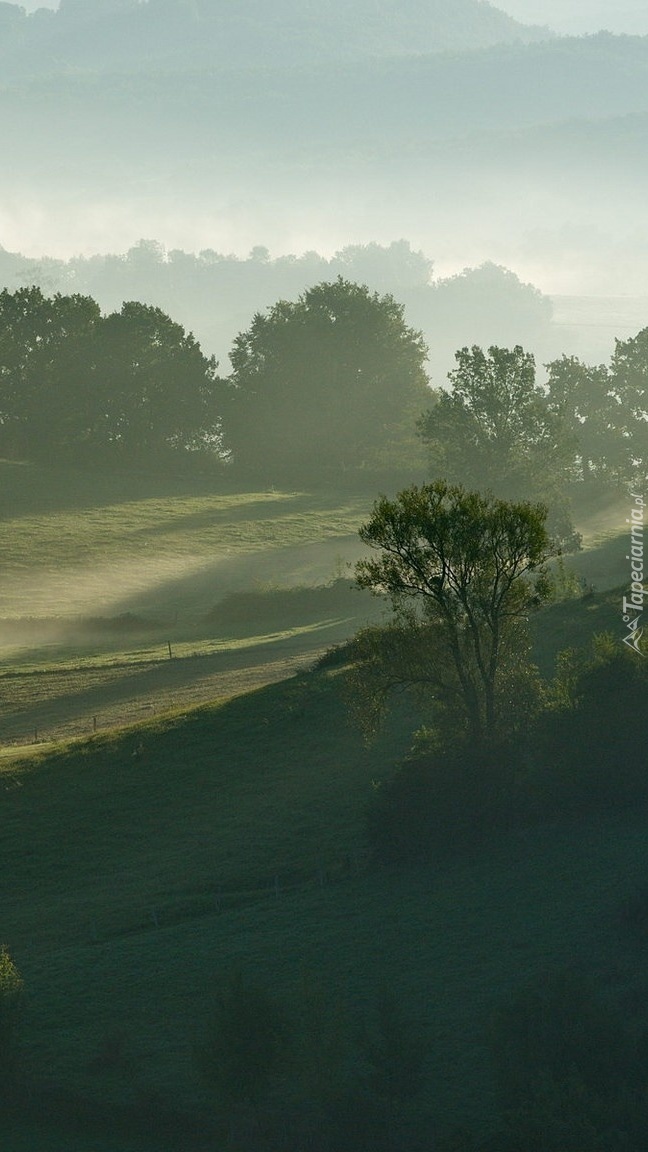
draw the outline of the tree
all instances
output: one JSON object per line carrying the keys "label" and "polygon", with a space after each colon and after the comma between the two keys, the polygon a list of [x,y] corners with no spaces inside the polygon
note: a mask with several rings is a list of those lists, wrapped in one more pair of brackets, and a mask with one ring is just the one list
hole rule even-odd
{"label": "tree", "polygon": [[375,1025],[370,1040],[368,1053],[370,1073],[370,1082],[374,1092],[388,1101],[391,1118],[397,1107],[416,1096],[421,1090],[425,1081],[424,1071],[426,1048],[422,1038],[405,1018],[400,1005],[390,989],[383,989],[378,999]]}
{"label": "tree", "polygon": [[46,297],[38,287],[29,287],[12,293],[5,289],[0,294],[0,417],[5,450],[31,455],[51,451],[52,447],[64,447],[83,438],[87,431],[90,376],[92,370],[94,337],[100,321],[100,307],[89,297],[79,295]]}
{"label": "tree", "polygon": [[426,350],[422,335],[405,325],[402,308],[390,295],[380,296],[366,288],[339,278],[334,282],[321,284],[304,292],[296,302],[278,301],[266,315],[256,314],[248,331],[237,336],[230,358],[233,367],[226,433],[237,467],[295,477],[391,463],[401,452],[401,464],[410,424],[429,394],[424,366]]}
{"label": "tree", "polygon": [[609,987],[603,995],[590,976],[575,968],[546,971],[525,983],[494,1017],[491,1027],[491,1047],[495,1080],[503,1111],[503,1131],[492,1147],[511,1150],[523,1148],[527,1152],[560,1152],[576,1148],[609,1152],[642,1147],[646,1123],[645,1085],[647,1070],[645,1037],[624,1008],[611,1001]]}
{"label": "tree", "polygon": [[284,1007],[263,984],[253,981],[238,971],[222,980],[208,1024],[208,1034],[196,1050],[196,1063],[204,1081],[212,1089],[233,1125],[237,1114],[243,1111],[258,1117],[262,1103],[270,1089],[282,1076],[290,1062],[291,1048],[294,1041]]}
{"label": "tree", "polygon": [[549,405],[572,435],[576,448],[575,469],[577,479],[586,485],[599,484],[610,486],[627,483],[632,475],[630,450],[631,434],[628,428],[628,416],[609,369],[606,365],[588,366],[575,357],[564,356],[547,365],[549,373],[548,386]]}
{"label": "tree", "polygon": [[511,349],[490,347],[486,353],[476,345],[471,348],[464,347],[456,353],[457,368],[449,374],[453,392],[438,393],[436,405],[419,420],[420,434],[428,450],[432,476],[445,478],[450,484],[463,483],[469,488],[487,489],[503,499],[544,499],[554,510],[555,527],[566,543],[573,537],[573,530],[564,511],[564,489],[573,472],[575,443],[557,411],[552,410],[545,391],[535,383],[535,358],[518,345]]}
{"label": "tree", "polygon": [[626,417],[623,431],[627,444],[631,478],[645,479],[648,463],[648,328],[644,328],[636,336],[625,341],[616,340],[610,368],[614,397]]}
{"label": "tree", "polygon": [[160,309],[135,302],[126,302],[119,312],[107,316],[101,324],[96,351],[95,378],[96,390],[95,411],[96,417],[92,432],[92,441],[133,457],[140,454],[149,457],[180,449],[221,447],[219,400],[222,388],[214,358],[206,358],[195,338]]}
{"label": "tree", "polygon": [[24,982],[5,945],[0,947],[0,1068],[3,1074],[1,1086],[7,1088],[9,1080],[15,1075],[18,1056],[18,1043],[17,1030],[22,1004]]}
{"label": "tree", "polygon": [[586,483],[596,481],[613,486],[623,485],[644,479],[648,462],[648,327],[624,342],[617,339],[610,365],[589,366],[574,357],[563,357],[549,364],[549,400],[551,408],[571,430],[577,445],[580,479]]}
{"label": "tree", "polygon": [[507,725],[506,711],[515,705],[515,683],[529,677],[524,626],[528,614],[551,594],[545,564],[559,550],[550,542],[545,525],[546,508],[539,504],[506,502],[439,481],[419,487],[411,486],[391,501],[382,496],[376,503],[370,520],[359,530],[362,542],[381,551],[379,558],[362,560],[356,566],[356,584],[390,598],[396,614],[396,634],[405,656],[385,662],[374,645],[373,657],[386,675],[386,684],[415,682],[423,665],[428,689],[443,705],[455,709],[474,744],[481,745],[495,740]]}
{"label": "tree", "polygon": [[0,434],[7,450],[27,456],[106,457],[126,454],[131,461],[191,448],[220,449],[219,381],[214,360],[205,357],[193,336],[159,309],[132,302],[123,304],[121,311],[103,318],[94,299],[81,295],[45,297],[39,287],[0,292]]}

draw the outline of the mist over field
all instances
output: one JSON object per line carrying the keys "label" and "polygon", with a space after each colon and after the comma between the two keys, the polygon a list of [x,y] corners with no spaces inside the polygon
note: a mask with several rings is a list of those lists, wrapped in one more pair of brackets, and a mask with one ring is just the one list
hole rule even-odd
{"label": "mist over field", "polygon": [[[30,257],[123,252],[144,237],[193,253],[208,248],[242,257],[259,244],[277,255],[315,250],[328,257],[349,243],[389,243],[402,237],[431,256],[441,276],[489,261],[503,265],[547,293],[607,296],[641,294],[648,237],[641,210],[648,149],[648,41],[605,35],[557,39],[550,28],[559,6],[517,3],[506,12],[476,2],[392,5],[346,13],[338,3],[317,12],[285,3],[271,10],[252,3],[245,21],[230,7],[205,0],[194,5],[70,0],[59,9],[26,16],[9,4],[3,10],[0,49],[0,145],[10,161],[0,197],[0,244]],[[605,14],[603,5],[561,5],[562,21],[579,21],[578,31],[596,31]],[[639,7],[623,24],[623,31],[643,32]]]}

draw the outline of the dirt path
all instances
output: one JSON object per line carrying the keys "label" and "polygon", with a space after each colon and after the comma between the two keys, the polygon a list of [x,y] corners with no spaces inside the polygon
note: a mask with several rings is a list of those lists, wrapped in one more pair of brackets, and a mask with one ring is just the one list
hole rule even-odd
{"label": "dirt path", "polygon": [[349,625],[337,624],[329,629],[203,656],[189,656],[110,666],[48,671],[8,677],[0,681],[0,741],[5,747],[31,744],[87,734],[149,719],[161,712],[230,697],[285,678],[309,666],[317,656],[332,644],[344,639],[349,630]]}

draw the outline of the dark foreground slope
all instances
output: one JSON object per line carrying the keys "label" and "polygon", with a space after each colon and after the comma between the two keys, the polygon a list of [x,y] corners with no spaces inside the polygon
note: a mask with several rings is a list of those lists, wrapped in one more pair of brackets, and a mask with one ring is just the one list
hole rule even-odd
{"label": "dark foreground slope", "polygon": [[[346,1018],[363,1021],[384,986],[395,991],[409,1019],[419,1021],[428,1050],[423,1088],[410,1113],[412,1144],[454,1124],[486,1132],[494,1122],[496,1103],[488,1037],[493,1013],[530,978],[566,966],[582,967],[623,1008],[642,997],[641,939],[624,914],[642,885],[648,865],[645,812],[560,820],[499,839],[496,844],[429,867],[390,873],[372,863],[366,851],[363,814],[376,786],[409,743],[409,723],[404,715],[368,750],[347,720],[343,670],[309,673],[228,702],[78,744],[35,759],[6,762],[2,777],[0,839],[4,878],[2,934],[25,980],[28,993],[22,1032],[25,1068],[46,1114],[48,1101],[64,1101],[58,1115],[76,1118],[77,1130],[118,1149],[156,1147],[155,1116],[164,1115],[171,1148],[213,1148],[210,1095],[197,1077],[192,1051],[223,973],[238,967],[291,1002],[304,980],[314,982]],[[552,625],[556,637],[569,629],[565,614]],[[116,1143],[130,1129],[131,1143]]]}

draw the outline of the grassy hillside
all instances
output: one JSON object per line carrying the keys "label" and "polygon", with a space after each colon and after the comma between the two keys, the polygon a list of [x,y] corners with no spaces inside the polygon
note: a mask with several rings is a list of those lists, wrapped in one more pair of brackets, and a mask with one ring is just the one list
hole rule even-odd
{"label": "grassy hillside", "polygon": [[[28,1070],[49,1092],[42,1100],[61,1121],[35,1133],[24,1118],[3,1132],[7,1152],[33,1148],[126,1152],[163,1147],[154,1133],[151,1100],[198,1116],[210,1103],[192,1064],[192,1048],[220,974],[238,964],[288,996],[308,977],[354,1016],[368,1011],[383,985],[393,987],[424,1031],[431,1053],[418,1113],[435,1122],[487,1126],[495,1105],[486,1038],[493,1010],[529,975],[555,965],[583,962],[622,996],[637,995],[638,975],[617,931],[619,909],[640,886],[648,863],[645,814],[546,827],[503,842],[480,859],[465,858],[411,874],[387,874],[369,862],[364,813],[377,785],[408,746],[413,719],[401,714],[369,749],[349,721],[343,670],[302,671],[322,647],[353,632],[375,607],[337,581],[320,588],[298,587],[333,576],[357,549],[355,531],[372,501],[280,492],[238,493],[148,477],[86,478],[8,463],[3,466],[3,666],[0,696],[5,733],[39,723],[61,733],[84,730],[137,718],[142,723],[59,746],[4,750],[0,762],[0,857],[3,863],[2,935],[29,989],[23,1035]],[[618,592],[604,590],[623,578],[623,506],[613,505],[581,522],[589,548],[578,561],[584,577],[599,572],[598,591],[552,607],[537,618],[536,653],[547,675],[558,650],[618,624]],[[168,1148],[213,1150],[213,1143],[170,1135]],[[126,1137],[134,1105],[141,1115],[138,1138]]]}
{"label": "grassy hillside", "polygon": [[200,1110],[207,1102],[192,1068],[191,1048],[219,974],[237,964],[289,995],[306,973],[356,1013],[386,984],[394,988],[423,1027],[432,1051],[421,1106],[440,1122],[486,1123],[495,1105],[486,1045],[490,1015],[527,977],[556,965],[581,962],[628,997],[638,981],[616,921],[623,904],[642,883],[648,863],[645,814],[546,827],[502,843],[486,857],[460,859],[429,871],[390,875],[368,865],[362,817],[373,786],[407,742],[407,724],[393,727],[371,751],[347,725],[339,674],[321,672],[290,680],[231,701],[8,766],[3,773],[1,837],[4,868],[3,935],[30,989],[24,1039],[33,1075],[52,1079],[89,1099],[124,1105],[161,1091],[167,1104]]}
{"label": "grassy hillside", "polygon": [[27,603],[30,615],[64,617],[132,612],[197,619],[228,591],[261,585],[294,583],[308,575],[326,579],[333,576],[337,560],[342,561],[371,502],[367,499],[277,491],[230,493],[218,482],[161,481],[130,474],[124,477],[94,476],[27,465],[0,464],[3,535],[0,617],[15,618],[24,614]]}
{"label": "grassy hillside", "polygon": [[[233,492],[212,480],[161,480],[147,475],[89,476],[37,466],[0,462],[0,481],[3,546],[0,564],[0,725],[4,744],[52,740],[148,719],[165,711],[229,696],[276,681],[309,665],[317,653],[343,640],[384,610],[380,602],[349,587],[350,563],[362,553],[356,529],[368,515],[374,494],[353,496],[336,493]],[[579,519],[587,549],[568,564],[600,593],[623,582],[626,576],[626,540],[618,533],[627,513],[622,500]],[[549,673],[556,649],[617,624],[616,601],[604,597],[567,610],[568,621],[562,623],[560,606],[545,620],[538,641],[539,659]]]}
{"label": "grassy hillside", "polygon": [[[296,593],[282,601],[281,588],[327,583],[345,574],[347,561],[358,556],[357,528],[370,509],[370,498],[274,491],[233,493],[212,481],[159,480],[145,476],[91,476],[8,462],[0,464],[3,532],[0,587],[1,721],[5,742],[90,732],[96,721],[99,728],[149,717],[150,713],[229,695],[283,677],[309,661],[319,651],[351,634],[379,606],[368,597],[348,591],[344,584],[325,589],[305,606]],[[233,592],[256,596],[255,611],[230,600]]]}

